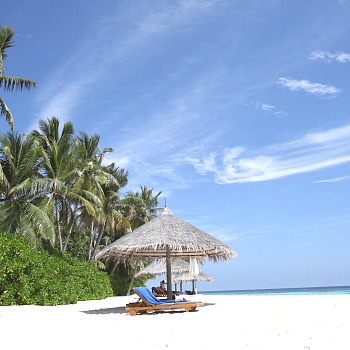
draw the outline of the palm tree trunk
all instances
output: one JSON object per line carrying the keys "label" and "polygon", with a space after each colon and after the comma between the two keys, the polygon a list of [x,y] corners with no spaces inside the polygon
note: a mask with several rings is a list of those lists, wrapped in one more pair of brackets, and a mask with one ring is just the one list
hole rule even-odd
{"label": "palm tree trunk", "polygon": [[117,258],[113,266],[111,273],[108,275],[113,275],[119,262],[119,261]]}
{"label": "palm tree trunk", "polygon": [[76,215],[77,210],[77,208],[78,210],[77,205],[74,210],[72,224],[70,228],[64,243],[63,250],[64,251],[66,250],[67,246],[72,230],[74,223],[74,219]]}
{"label": "palm tree trunk", "polygon": [[98,247],[105,229],[106,220],[105,219],[102,223],[100,232],[97,239],[94,249],[91,256],[90,261],[93,261],[97,252]]}
{"label": "palm tree trunk", "polygon": [[59,239],[59,244],[61,252],[63,250],[62,243],[61,228],[60,230],[59,216],[58,203],[56,200],[56,215],[57,227],[57,231]]}
{"label": "palm tree trunk", "polygon": [[135,267],[133,273],[133,274],[128,290],[126,295],[129,296],[132,288],[135,276],[137,269],[140,259],[139,257],[136,261]]}
{"label": "palm tree trunk", "polygon": [[91,222],[91,229],[90,244],[88,256],[88,261],[90,261],[91,257],[92,247],[94,240],[93,231],[94,233],[94,224],[95,223]]}

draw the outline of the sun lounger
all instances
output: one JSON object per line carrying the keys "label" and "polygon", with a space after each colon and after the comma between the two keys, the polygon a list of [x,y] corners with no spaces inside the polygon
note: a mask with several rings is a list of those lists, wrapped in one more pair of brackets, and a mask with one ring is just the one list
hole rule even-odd
{"label": "sun lounger", "polygon": [[148,310],[172,309],[179,308],[183,308],[187,312],[195,310],[199,306],[203,306],[205,303],[197,302],[193,302],[186,300],[160,300],[154,296],[148,288],[144,287],[134,288],[133,291],[139,296],[140,300],[135,303],[130,303],[126,305],[126,309],[131,316],[135,316],[139,312],[145,312]]}
{"label": "sun lounger", "polygon": [[[158,289],[161,293],[165,293],[165,295],[167,294],[167,290],[161,287],[158,287]],[[177,295],[177,296],[183,293],[179,292],[180,291],[172,291],[172,292],[174,296]]]}
{"label": "sun lounger", "polygon": [[185,291],[187,295],[194,295],[197,293],[194,291],[186,291],[188,290]]}
{"label": "sun lounger", "polygon": [[[156,297],[160,297],[167,296],[167,291],[164,289],[160,287],[152,287],[152,291],[153,293]],[[181,292],[176,291],[172,291],[173,299],[175,299],[175,297],[182,294]]]}
{"label": "sun lounger", "polygon": [[160,288],[156,287],[152,287],[152,291],[155,296],[158,297],[167,296],[166,291],[165,293],[162,289],[161,291]]}

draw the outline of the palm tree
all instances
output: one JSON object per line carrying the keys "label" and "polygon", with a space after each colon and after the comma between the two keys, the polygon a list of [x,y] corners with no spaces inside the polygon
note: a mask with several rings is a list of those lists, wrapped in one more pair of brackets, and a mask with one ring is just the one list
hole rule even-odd
{"label": "palm tree", "polygon": [[151,220],[157,217],[157,213],[163,208],[158,208],[158,198],[162,191],[158,192],[154,197],[153,193],[153,189],[154,188],[150,189],[145,186],[140,186],[141,192],[136,192],[135,194],[132,192],[128,192],[125,197],[134,200],[134,207],[129,215],[131,224],[133,230]]}
{"label": "palm tree", "polygon": [[59,249],[63,250],[61,221],[64,219],[67,226],[72,224],[67,220],[74,217],[74,207],[81,203],[92,216],[96,213],[93,204],[101,205],[100,199],[93,193],[77,185],[81,172],[77,167],[77,159],[80,150],[73,141],[74,129],[72,123],[68,122],[64,124],[61,134],[59,132],[59,120],[54,117],[45,121],[40,119],[39,124],[40,132],[35,130],[30,133],[36,138],[43,148],[43,159],[40,165],[43,174],[45,178],[45,194],[41,199],[40,205],[46,212],[55,217],[57,233],[59,240]]}
{"label": "palm tree", "polygon": [[25,138],[21,135],[8,133],[5,135],[0,135],[0,159],[2,169],[0,179],[0,231],[22,234],[28,237],[35,247],[39,248],[41,238],[49,239],[53,244],[55,240],[55,234],[52,222],[43,210],[36,206],[36,201],[41,192],[40,188],[37,180],[42,177],[39,171],[38,163],[43,150],[34,139],[30,137]]}
{"label": "palm tree", "polygon": [[102,206],[99,211],[97,216],[97,220],[99,224],[99,231],[95,242],[93,251],[89,260],[94,260],[96,254],[103,235],[106,231],[110,233],[112,239],[113,239],[117,231],[122,232],[127,232],[131,231],[129,220],[122,212],[130,211],[131,207],[129,201],[126,199],[121,199],[118,192],[121,187],[126,185],[128,173],[116,166],[113,162],[110,166],[104,167],[104,171],[108,173],[118,180],[117,183],[110,183],[102,186],[104,194],[102,202]]}
{"label": "palm tree", "polygon": [[[76,178],[75,187],[94,193],[100,200],[104,195],[103,190],[101,186],[110,183],[117,185],[119,185],[115,177],[104,171],[101,166],[101,163],[105,154],[114,150],[110,148],[106,148],[100,153],[99,144],[100,136],[95,134],[90,137],[85,132],[80,132],[80,136],[76,137],[76,147],[78,148],[78,152],[76,160],[79,171],[78,177]],[[74,224],[78,221],[78,212],[84,212],[84,208],[80,208],[76,202],[72,218],[72,221],[63,246],[63,250],[66,250]],[[89,225],[93,225],[93,218],[88,213],[85,217]]]}
{"label": "palm tree", "polygon": [[[29,90],[32,88],[36,88],[36,82],[26,79],[15,77],[5,76],[4,62],[7,57],[6,50],[9,48],[14,46],[13,38],[15,34],[11,28],[7,26],[0,26],[0,88],[4,88],[4,91],[23,90]],[[13,117],[9,109],[1,97],[0,98],[0,115],[5,117],[7,122],[11,127],[12,132],[14,129],[14,122]]]}
{"label": "palm tree", "polygon": [[[162,191],[158,192],[154,197],[153,193],[153,189],[149,189],[145,186],[140,186],[142,192],[128,192],[123,200],[127,204],[123,211],[123,215],[127,218],[130,223],[130,227],[129,232],[135,229],[156,217],[158,212],[163,208],[158,208],[158,198]],[[130,261],[119,264],[117,260],[115,262],[110,270],[110,274],[116,273],[123,276],[128,277],[133,281],[135,270],[135,265]],[[138,260],[136,265],[146,267],[148,262]]]}

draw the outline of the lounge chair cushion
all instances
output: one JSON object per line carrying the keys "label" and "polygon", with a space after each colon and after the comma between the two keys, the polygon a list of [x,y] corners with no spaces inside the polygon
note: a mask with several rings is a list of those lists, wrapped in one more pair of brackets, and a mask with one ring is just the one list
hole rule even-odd
{"label": "lounge chair cushion", "polygon": [[173,303],[190,302],[187,300],[160,300],[154,296],[152,292],[146,287],[141,287],[137,288],[134,288],[134,291],[138,293],[142,298],[150,304],[155,305],[159,305],[169,303]]}

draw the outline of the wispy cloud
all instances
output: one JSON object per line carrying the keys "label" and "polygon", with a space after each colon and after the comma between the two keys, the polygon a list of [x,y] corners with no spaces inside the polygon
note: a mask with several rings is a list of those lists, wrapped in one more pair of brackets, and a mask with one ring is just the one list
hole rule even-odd
{"label": "wispy cloud", "polygon": [[341,51],[336,53],[333,53],[321,51],[315,51],[310,54],[308,58],[312,60],[321,60],[330,63],[335,60],[339,62],[344,63],[350,62],[350,55],[349,53],[345,53]]}
{"label": "wispy cloud", "polygon": [[[166,6],[162,6],[154,1],[154,11],[149,11],[149,3],[128,2],[127,8],[123,2],[116,5],[116,11],[112,11],[92,27],[93,29],[82,41],[77,43],[75,52],[59,67],[41,85],[42,87],[36,101],[41,108],[36,119],[31,126],[36,127],[38,119],[57,117],[63,121],[74,118],[74,111],[80,107],[86,105],[86,96],[98,87],[105,88],[104,81],[113,79],[117,81],[121,73],[116,67],[126,66],[125,62],[132,62],[136,65],[140,63],[137,58],[148,56],[152,57],[159,48],[159,45],[153,45],[159,38],[171,35],[177,30],[181,31],[184,24],[189,23],[193,17],[210,10],[217,0],[208,0],[204,1],[193,0],[175,2]],[[144,48],[143,55],[139,55]],[[119,33],[116,36],[110,33]]]}
{"label": "wispy cloud", "polygon": [[335,87],[321,84],[317,83],[312,83],[307,80],[296,80],[288,78],[280,78],[277,82],[280,86],[286,87],[293,91],[297,91],[302,90],[310,94],[313,94],[321,97],[325,96],[330,97],[336,97],[342,90]]}
{"label": "wispy cloud", "polygon": [[261,106],[262,109],[266,111],[270,111],[274,109],[276,107],[265,103],[262,103]]}
{"label": "wispy cloud", "polygon": [[345,176],[347,177],[341,177],[330,179],[324,180],[314,181],[311,183],[333,183],[342,181],[346,179],[350,178],[350,176]]}
{"label": "wispy cloud", "polygon": [[275,106],[267,104],[269,103],[265,103],[258,101],[254,103],[254,107],[258,109],[261,109],[265,111],[271,111],[275,109],[277,107]]}
{"label": "wispy cloud", "polygon": [[315,171],[324,168],[338,165],[350,161],[350,124],[343,127],[315,133],[310,133],[299,139],[281,144],[277,144],[256,150],[248,150],[242,147],[226,148],[218,155],[212,153],[204,160],[189,158],[185,160],[193,165],[197,172],[203,175],[209,172],[213,172],[216,182],[221,184],[264,181],[307,172]]}
{"label": "wispy cloud", "polygon": [[210,171],[216,172],[216,168],[215,155],[216,154],[212,153],[208,156],[204,157],[202,161],[197,160],[199,159],[193,158],[186,158],[188,162],[192,164],[196,169],[198,173],[203,175]]}
{"label": "wispy cloud", "polygon": [[261,102],[258,101],[254,103],[255,108],[260,109],[266,112],[271,113],[272,113],[277,116],[285,116],[289,113],[283,112],[285,111],[280,111],[276,110],[276,106]]}

